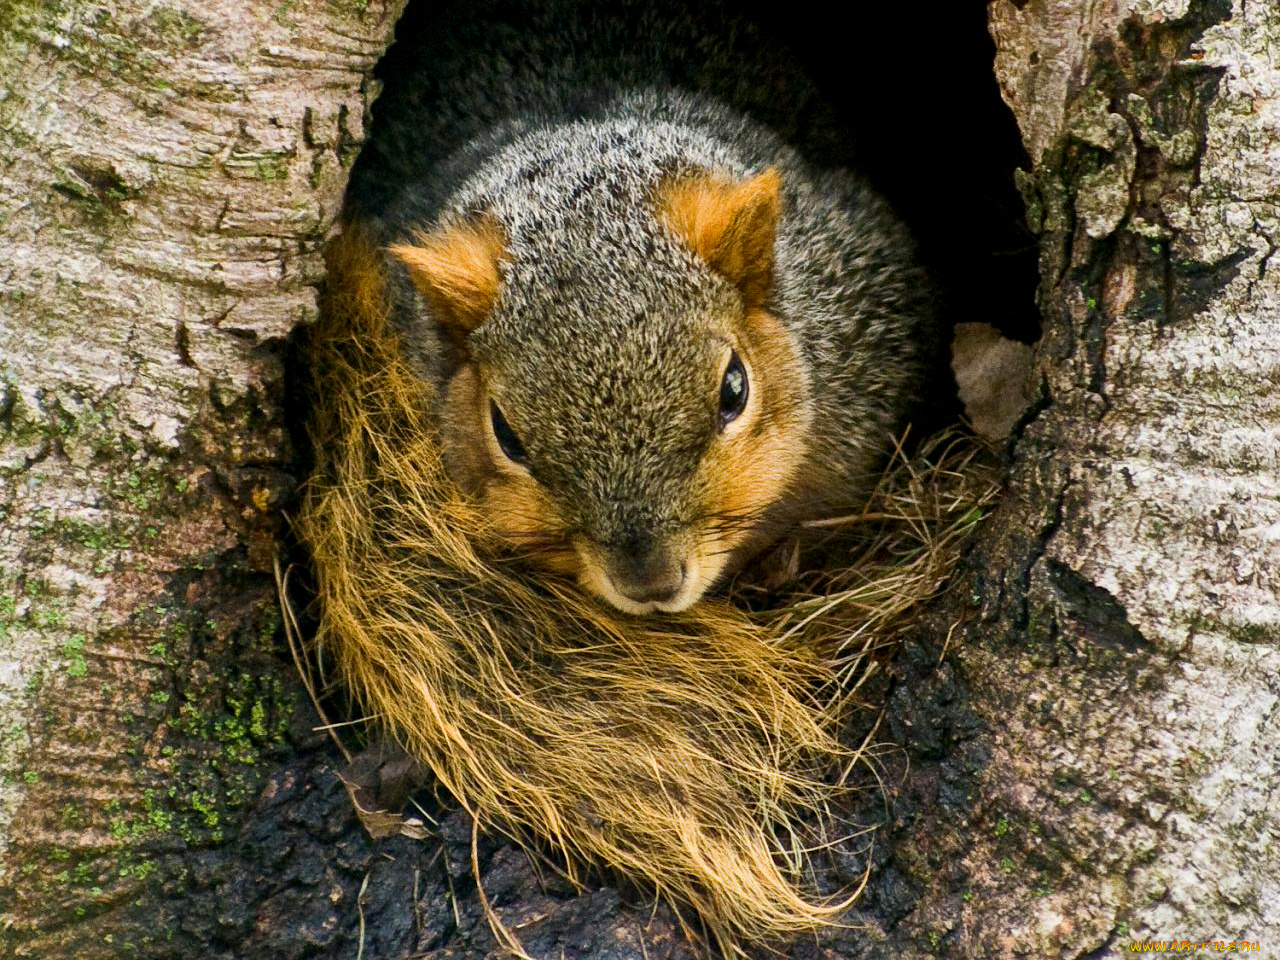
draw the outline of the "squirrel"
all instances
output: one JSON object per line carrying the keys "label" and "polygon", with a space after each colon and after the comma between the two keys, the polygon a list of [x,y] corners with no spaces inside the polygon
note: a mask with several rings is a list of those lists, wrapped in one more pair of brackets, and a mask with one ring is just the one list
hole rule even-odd
{"label": "squirrel", "polygon": [[346,216],[365,226],[386,254],[395,320],[415,369],[433,385],[447,470],[520,553],[565,575],[620,611],[637,615],[685,610],[800,521],[859,505],[919,392],[937,341],[931,287],[906,226],[848,163],[852,141],[798,64],[761,32],[720,6],[535,0],[484,3],[446,12],[392,49],[388,88],[375,105],[371,139],[354,168]]}
{"label": "squirrel", "polygon": [[568,875],[585,863],[642,881],[676,908],[692,907],[724,950],[816,927],[844,911],[809,874],[807,852],[828,847],[825,813],[842,788],[832,772],[847,766],[836,666],[807,633],[708,595],[754,555],[814,516],[861,506],[882,458],[926,385],[938,340],[931,287],[907,229],[856,172],[855,142],[797,60],[735,5],[667,0],[478,0],[410,5],[383,65],[370,136],[353,166],[343,231],[329,247],[320,321],[309,337],[311,439],[317,462],[298,519],[316,571],[317,645],[342,688],[482,824],[560,852]]}

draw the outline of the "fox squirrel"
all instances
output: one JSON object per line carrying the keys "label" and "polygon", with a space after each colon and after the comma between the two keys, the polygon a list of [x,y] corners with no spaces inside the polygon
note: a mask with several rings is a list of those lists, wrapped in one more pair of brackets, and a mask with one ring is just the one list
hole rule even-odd
{"label": "fox squirrel", "polygon": [[[410,6],[386,60],[370,138],[353,170],[344,233],[330,246],[320,321],[308,336],[310,431],[317,462],[297,520],[313,561],[319,613],[315,642],[343,688],[484,825],[558,850],[571,877],[580,863],[615,869],[701,917],[724,951],[828,922],[845,908],[812,882],[805,855],[829,841],[821,822],[840,789],[827,773],[848,764],[835,665],[808,632],[726,602],[696,602],[751,555],[807,517],[860,504],[892,435],[926,381],[935,341],[931,290],[906,229],[850,167],[852,140],[796,62],[727,3],[476,0]],[[513,558],[511,547],[582,581],[582,592]],[[682,610],[676,618],[626,615]]]}
{"label": "fox squirrel", "polygon": [[435,386],[447,468],[516,546],[628,614],[682,611],[798,521],[858,505],[920,385],[934,340],[930,287],[906,229],[861,178],[838,164],[850,155],[845,133],[799,67],[765,37],[717,6],[623,3],[608,5],[541,0],[531,3],[486,3],[443,15],[391,53],[395,74],[377,105],[371,141],[353,172],[348,211],[388,253],[395,318],[416,369]]}

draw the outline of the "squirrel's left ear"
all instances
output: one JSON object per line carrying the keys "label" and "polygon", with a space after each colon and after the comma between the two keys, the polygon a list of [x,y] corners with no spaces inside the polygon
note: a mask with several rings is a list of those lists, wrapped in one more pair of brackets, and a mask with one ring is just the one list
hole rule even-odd
{"label": "squirrel's left ear", "polygon": [[426,298],[442,323],[457,334],[464,336],[480,325],[489,315],[498,296],[500,281],[499,262],[506,249],[506,239],[500,225],[489,215],[478,219],[443,227],[431,233],[417,232],[412,243],[394,243],[387,249],[405,264],[412,280]]}
{"label": "squirrel's left ear", "polygon": [[771,167],[756,176],[735,181],[709,174],[697,174],[674,179],[661,190],[658,200],[659,216],[693,251],[740,289],[749,307],[760,306],[768,295],[773,265],[773,245],[781,204],[780,189],[781,177],[776,168]]}

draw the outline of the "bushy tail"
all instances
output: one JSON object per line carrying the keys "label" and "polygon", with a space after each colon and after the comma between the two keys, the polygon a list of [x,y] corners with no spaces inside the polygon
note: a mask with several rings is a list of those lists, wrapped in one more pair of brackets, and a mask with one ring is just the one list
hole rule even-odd
{"label": "bushy tail", "polygon": [[801,883],[802,850],[790,826],[823,805],[833,791],[819,776],[841,752],[832,732],[830,669],[804,651],[772,642],[771,633],[729,605],[706,602],[677,617],[648,620],[615,616],[567,583],[533,577],[505,558],[487,523],[446,478],[431,414],[431,388],[405,366],[389,316],[378,254],[353,230],[332,245],[328,290],[310,354],[316,470],[308,485],[298,527],[312,554],[321,607],[318,641],[350,694],[436,776],[478,818],[522,840],[541,838],[563,849],[569,863],[601,863],[647,883],[678,905],[691,904],[726,948],[829,921],[842,906],[821,900]]}

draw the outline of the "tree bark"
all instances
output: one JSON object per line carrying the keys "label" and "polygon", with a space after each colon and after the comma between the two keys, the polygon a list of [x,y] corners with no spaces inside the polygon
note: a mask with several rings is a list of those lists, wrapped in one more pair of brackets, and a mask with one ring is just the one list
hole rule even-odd
{"label": "tree bark", "polygon": [[943,671],[922,670],[897,693],[894,729],[920,760],[941,752],[940,762],[915,766],[900,800],[890,868],[916,899],[892,935],[908,955],[1095,957],[1128,953],[1131,941],[1248,941],[1272,951],[1280,941],[1280,875],[1277,708],[1280,694],[1280,484],[1280,281],[1271,262],[1280,230],[1280,9],[1252,2],[997,0],[989,6],[998,77],[1035,165],[1020,182],[1041,241],[1041,305],[1046,333],[1038,349],[1039,402],[1018,437],[1007,491],[939,625],[960,618]]}
{"label": "tree bark", "polygon": [[0,6],[0,157],[0,643],[4,664],[0,677],[0,837],[0,952],[9,957],[174,956],[184,938],[182,905],[161,906],[199,870],[199,854],[226,841],[290,745],[289,726],[303,700],[275,642],[277,615],[271,571],[281,503],[297,480],[297,461],[285,429],[281,355],[284,335],[314,314],[321,244],[334,218],[366,122],[369,71],[386,47],[403,0],[218,0],[207,2],[11,0]]}
{"label": "tree bark", "polygon": [[[466,818],[446,815],[431,841],[369,840],[361,831],[280,641],[270,570],[285,502],[302,468],[289,440],[283,337],[313,315],[320,249],[365,130],[370,69],[387,44],[403,0],[243,0],[79,3],[12,0],[0,4],[0,237],[0,775],[0,952],[27,957],[485,957],[498,952],[473,881]],[[1034,164],[1019,179],[1042,250],[1036,404],[1015,432],[1007,492],[944,601],[921,618],[918,641],[903,650],[887,712],[892,815],[878,835],[857,929],[828,931],[787,948],[792,957],[1117,956],[1134,939],[1280,943],[1280,846],[1276,842],[1280,683],[1280,430],[1280,281],[1270,259],[1280,244],[1280,11],[1252,0],[992,0],[997,75]],[[650,918],[643,894],[563,888],[502,842],[482,838],[476,856],[492,906],[535,957],[692,957],[671,914]]]}

